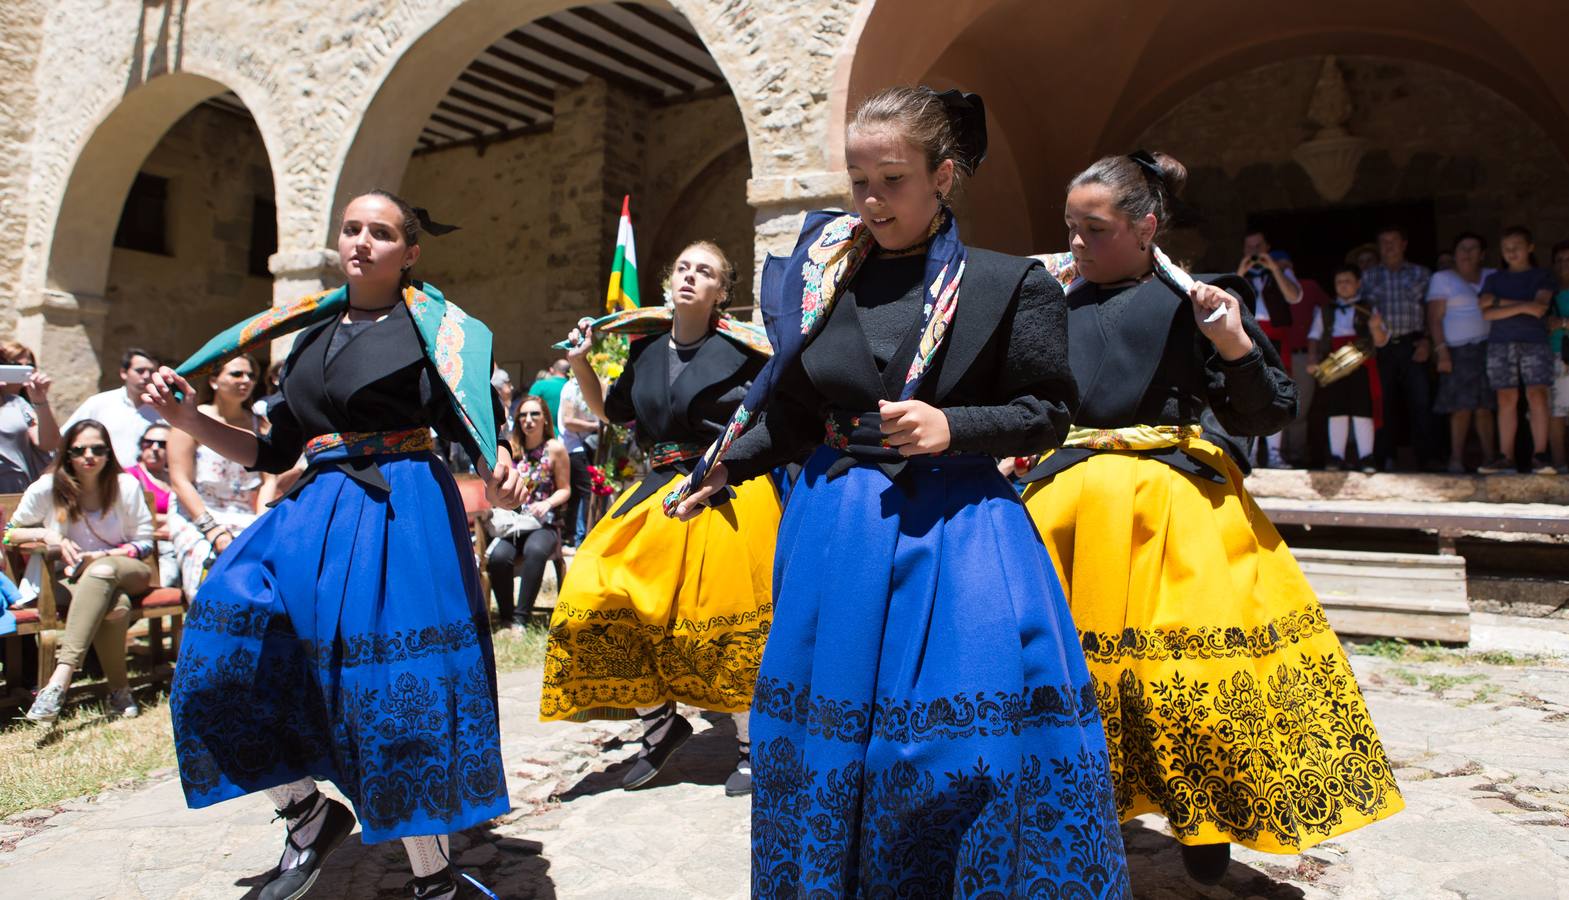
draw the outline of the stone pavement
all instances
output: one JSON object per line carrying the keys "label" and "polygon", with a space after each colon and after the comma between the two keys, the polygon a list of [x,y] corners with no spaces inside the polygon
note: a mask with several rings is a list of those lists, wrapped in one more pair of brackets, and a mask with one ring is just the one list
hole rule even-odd
{"label": "stone pavement", "polygon": [[[1569,898],[1569,667],[1497,666],[1455,659],[1415,663],[1358,655],[1354,661],[1407,800],[1406,812],[1324,844],[1297,858],[1237,851],[1226,880],[1217,888],[1199,889],[1184,878],[1177,851],[1156,817],[1145,817],[1124,828],[1137,896],[1156,898]],[[639,726],[634,723],[538,723],[538,673],[504,675],[501,690],[504,752],[515,808],[511,814],[454,839],[456,860],[504,898],[723,898],[746,896],[748,804],[724,797],[721,785],[733,764],[734,734],[728,716],[692,717],[699,731],[651,788],[631,794],[617,788]],[[19,815],[0,825],[0,896],[11,898],[254,898],[257,878],[274,862],[282,833],[264,799],[245,798],[200,811],[185,810],[177,781],[169,773],[142,787]],[[366,847],[352,837],[332,859],[311,897],[356,900],[402,897],[407,864],[397,843]]]}

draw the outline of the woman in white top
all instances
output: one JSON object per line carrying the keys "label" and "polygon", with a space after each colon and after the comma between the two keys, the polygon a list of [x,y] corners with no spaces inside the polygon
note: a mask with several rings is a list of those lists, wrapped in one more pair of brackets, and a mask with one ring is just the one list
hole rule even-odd
{"label": "woman in white top", "polygon": [[152,583],[153,571],[143,559],[152,552],[153,520],[138,480],[122,471],[112,451],[107,428],[91,418],[69,426],[61,441],[66,451],[58,455],[46,473],[25,492],[6,528],[5,543],[43,542],[49,552],[33,556],[22,586],[24,599],[38,596],[44,555],[59,571],[56,601],[70,601],[57,666],[26,715],[34,721],[53,723],[89,644],[96,648],[110,691],[110,709],[131,718],[139,711],[129,691],[125,655],[130,597],[144,593]]}
{"label": "woman in white top", "polygon": [[[175,529],[172,537],[185,591],[194,593],[214,559],[227,548],[234,538],[257,519],[261,508],[275,495],[276,477],[255,472],[197,443],[187,432],[177,429],[170,434],[167,456],[170,481],[178,503],[178,512],[192,527]],[[257,435],[262,432],[260,419],[250,407],[259,372],[256,362],[245,354],[227,360],[209,380],[214,395],[211,403],[197,407],[202,414]]]}
{"label": "woman in white top", "polygon": [[1449,416],[1451,448],[1448,471],[1457,475],[1467,471],[1462,458],[1469,433],[1474,424],[1484,461],[1495,459],[1494,409],[1497,401],[1486,374],[1486,348],[1491,324],[1482,318],[1478,297],[1484,281],[1495,270],[1482,266],[1487,244],[1483,236],[1469,232],[1460,234],[1453,244],[1454,267],[1433,273],[1426,298],[1428,329],[1433,341],[1439,383],[1432,410]]}

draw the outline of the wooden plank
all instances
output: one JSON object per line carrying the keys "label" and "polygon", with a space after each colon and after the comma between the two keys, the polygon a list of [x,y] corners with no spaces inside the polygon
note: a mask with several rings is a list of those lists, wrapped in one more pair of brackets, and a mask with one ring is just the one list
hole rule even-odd
{"label": "wooden plank", "polygon": [[1471,634],[1464,559],[1454,556],[1305,549],[1292,550],[1335,630],[1340,633],[1430,641],[1466,642]]}
{"label": "wooden plank", "polygon": [[647,23],[707,54],[711,55],[706,45],[695,33],[682,28],[654,11],[634,2],[618,2],[617,7],[641,19]]}
{"label": "wooden plank", "polygon": [[1437,641],[1449,643],[1467,643],[1470,639],[1470,616],[1445,615],[1363,609],[1338,605],[1327,601],[1324,606],[1327,617],[1336,634],[1395,638],[1418,641]]}
{"label": "wooden plank", "polygon": [[[1406,504],[1392,510],[1382,503],[1353,501],[1292,501],[1269,498],[1256,498],[1261,509],[1276,523],[1299,525],[1387,528],[1406,528],[1420,530],[1481,531],[1569,535],[1569,511],[1562,512],[1537,506],[1521,510],[1484,503],[1442,504]],[[1418,508],[1427,505],[1435,507],[1431,510]]]}
{"label": "wooden plank", "polygon": [[722,75],[668,50],[638,33],[625,27],[599,12],[587,7],[578,7],[570,10],[570,14],[580,18],[608,33],[667,63],[675,65],[709,82],[718,82],[724,80]]}
{"label": "wooden plank", "polygon": [[[610,83],[639,94],[659,94],[655,87],[632,76],[596,63],[562,48],[520,31],[515,31],[507,37],[527,49],[553,60],[600,78]],[[543,19],[539,24],[545,24]]]}

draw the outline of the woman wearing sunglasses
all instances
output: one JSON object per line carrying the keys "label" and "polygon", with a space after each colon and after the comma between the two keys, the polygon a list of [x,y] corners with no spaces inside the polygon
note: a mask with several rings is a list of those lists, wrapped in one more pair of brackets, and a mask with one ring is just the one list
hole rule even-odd
{"label": "woman wearing sunglasses", "polygon": [[[522,512],[496,511],[492,523],[497,536],[487,549],[486,564],[500,620],[514,629],[526,627],[542,584],[545,568],[558,547],[561,535],[556,525],[556,511],[566,504],[570,495],[570,465],[565,446],[557,439],[545,399],[531,394],[519,402],[510,434],[512,457],[524,483],[525,497]],[[515,605],[513,580],[521,568],[522,597]]]}
{"label": "woman wearing sunglasses", "polygon": [[5,529],[6,544],[41,542],[49,552],[33,555],[21,589],[24,597],[32,600],[39,594],[45,554],[58,571],[57,601],[70,603],[55,670],[27,713],[28,719],[50,725],[56,720],[72,680],[90,644],[96,648],[110,691],[109,708],[120,715],[133,718],[139,711],[128,687],[125,650],[130,596],[147,591],[154,573],[144,560],[152,551],[153,523],[138,480],[122,471],[111,449],[106,427],[90,418],[73,424],[61,438],[65,451],[57,456],[45,474],[27,489]]}

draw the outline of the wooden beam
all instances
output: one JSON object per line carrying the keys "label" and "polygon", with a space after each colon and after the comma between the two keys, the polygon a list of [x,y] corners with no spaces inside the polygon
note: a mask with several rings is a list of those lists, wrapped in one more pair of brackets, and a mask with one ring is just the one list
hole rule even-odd
{"label": "wooden beam", "polygon": [[[514,65],[531,72],[537,76],[554,81],[563,80],[563,74],[533,61],[528,60],[497,45],[493,45],[488,51]],[[506,36],[507,40],[526,48],[533,49],[528,36],[519,29],[511,32]]]}
{"label": "wooden beam", "polygon": [[[459,81],[489,92],[497,94],[514,103],[534,109],[546,115],[553,115],[553,105],[535,99],[525,94],[510,89],[495,81],[480,77],[477,72],[466,71],[459,76]],[[508,73],[500,72],[503,76]]]}
{"label": "wooden beam", "polygon": [[563,49],[552,45],[526,34],[514,33],[512,39],[533,51],[560,61],[567,65],[637,93],[657,96],[659,92],[648,85],[624,73],[607,68]]}
{"label": "wooden beam", "polygon": [[[476,60],[468,67],[470,71],[510,86],[517,90],[529,92],[548,101],[554,102],[554,88],[539,83],[498,68],[480,60]],[[493,46],[488,52],[512,65],[519,65],[523,62],[521,58]]]}
{"label": "wooden beam", "polygon": [[521,119],[530,124],[538,118],[531,114],[514,110],[467,92],[454,86],[449,92],[449,97],[455,98],[469,104],[505,117],[509,119]]}
{"label": "wooden beam", "polygon": [[467,133],[476,137],[482,136],[485,133],[480,130],[442,116],[433,112],[429,120],[438,123],[448,128],[462,132]]}
{"label": "wooden beam", "polygon": [[438,101],[437,108],[481,124],[492,131],[498,132],[504,130],[508,127],[507,123],[472,111],[445,100]]}
{"label": "wooden beam", "polygon": [[725,78],[717,70],[702,66],[666,49],[593,9],[588,7],[578,7],[569,11],[574,15],[618,38],[666,62],[684,69],[707,81],[722,82]]}
{"label": "wooden beam", "polygon": [[711,56],[710,51],[703,42],[694,32],[684,29],[641,4],[632,2],[618,2],[617,7],[639,18],[653,26]]}
{"label": "wooden beam", "polygon": [[581,32],[553,18],[548,17],[536,21],[538,26],[578,45],[586,48],[657,81],[661,81],[678,91],[684,92],[697,86],[658,67],[627,54],[621,48],[615,47]]}
{"label": "wooden beam", "polygon": [[546,122],[513,129],[496,134],[454,141],[421,150],[416,150],[413,155],[423,155],[427,153],[474,147],[483,155],[484,150],[492,144],[536,134],[549,132],[553,127],[552,123]]}

